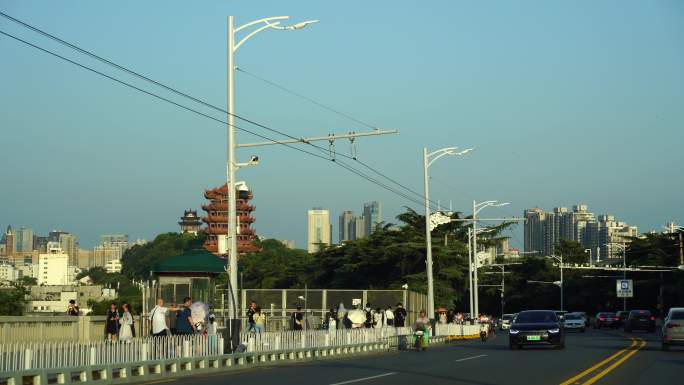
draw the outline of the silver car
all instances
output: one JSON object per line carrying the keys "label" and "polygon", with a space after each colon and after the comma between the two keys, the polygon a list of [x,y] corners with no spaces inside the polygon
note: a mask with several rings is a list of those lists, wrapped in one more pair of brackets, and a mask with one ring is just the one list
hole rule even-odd
{"label": "silver car", "polygon": [[564,328],[567,330],[577,330],[581,332],[585,332],[586,324],[586,319],[578,313],[569,313],[565,315],[563,322]]}
{"label": "silver car", "polygon": [[663,323],[662,332],[662,350],[668,350],[671,345],[684,345],[684,308],[680,307],[678,308],[671,308],[668,313],[668,314]]}

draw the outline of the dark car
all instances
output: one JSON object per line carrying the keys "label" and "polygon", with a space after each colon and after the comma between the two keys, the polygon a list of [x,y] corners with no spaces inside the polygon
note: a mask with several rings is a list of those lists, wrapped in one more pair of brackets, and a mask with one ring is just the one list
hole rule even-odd
{"label": "dark car", "polygon": [[562,326],[555,312],[550,310],[529,310],[520,312],[511,325],[509,332],[509,349],[514,350],[527,345],[541,345],[552,346],[556,348],[563,349],[565,345],[564,334]]}
{"label": "dark car", "polygon": [[599,312],[596,316],[595,321],[594,328],[600,329],[604,327],[609,327],[614,329],[618,327],[619,318],[614,313],[610,312]]}
{"label": "dark car", "polygon": [[655,332],[655,317],[647,310],[631,310],[624,326],[624,332],[630,332],[634,330],[644,330],[650,332]]}
{"label": "dark car", "polygon": [[618,319],[618,325],[620,326],[624,326],[627,319],[629,315],[629,311],[619,311],[615,313],[615,314]]}

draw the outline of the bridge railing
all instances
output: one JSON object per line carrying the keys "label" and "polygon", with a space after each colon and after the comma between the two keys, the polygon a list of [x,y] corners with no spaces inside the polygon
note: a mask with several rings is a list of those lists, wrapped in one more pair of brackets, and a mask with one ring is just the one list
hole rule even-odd
{"label": "bridge railing", "polygon": [[102,341],[81,343],[77,342],[15,342],[0,344],[0,372],[9,372],[30,369],[44,369],[81,366],[119,364],[153,360],[157,360],[192,357],[203,357],[223,354],[223,339],[219,336],[198,336],[189,336],[148,337],[116,342]]}
{"label": "bridge railing", "polygon": [[285,350],[307,348],[336,347],[340,346],[382,342],[394,337],[411,334],[412,330],[408,327],[385,327],[383,328],[369,328],[326,330],[310,330],[254,333],[246,332],[241,333],[240,339],[246,346],[247,352],[265,352],[273,350]]}

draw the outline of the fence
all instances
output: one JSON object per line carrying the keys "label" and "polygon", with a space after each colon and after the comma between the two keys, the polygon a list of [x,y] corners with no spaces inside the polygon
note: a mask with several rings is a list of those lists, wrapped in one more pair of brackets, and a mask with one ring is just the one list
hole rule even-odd
{"label": "fence", "polygon": [[[250,301],[255,301],[270,318],[279,317],[284,321],[299,306],[312,315],[314,319],[323,319],[326,312],[332,307],[337,308],[342,303],[348,309],[352,309],[354,299],[359,301],[364,305],[369,303],[373,309],[379,307],[384,310],[388,306],[395,307],[398,302],[402,302],[407,311],[407,324],[412,323],[421,310],[427,309],[427,295],[407,290],[374,290],[330,289],[245,289],[240,291],[242,312],[243,316]],[[282,328],[286,329],[288,324],[282,321]],[[278,324],[273,326],[280,328]]]}
{"label": "fence", "polygon": [[248,352],[265,352],[275,350],[287,350],[309,348],[338,347],[339,346],[384,342],[394,337],[411,334],[412,329],[408,327],[399,328],[389,327],[383,328],[370,328],[327,330],[291,331],[281,332],[247,333],[241,333],[240,339],[246,346]]}
{"label": "fence", "polygon": [[114,342],[102,341],[85,343],[71,342],[20,342],[8,343],[0,345],[0,372],[7,372],[31,369],[45,369],[69,367],[119,364],[155,360],[161,360],[178,358],[215,356],[223,353],[223,339],[219,336],[173,336],[169,337],[156,337],[138,338],[127,341]]}
{"label": "fence", "polygon": [[435,329],[434,335],[439,336],[451,336],[466,337],[470,336],[479,335],[480,331],[480,324],[477,323],[472,325],[468,324],[443,324],[437,323]]}
{"label": "fence", "polygon": [[[77,317],[71,316],[0,316],[0,343],[42,341],[69,341],[84,342],[105,340],[105,316],[81,316]],[[133,321],[137,333],[142,332],[140,325],[140,316],[136,316]]]}

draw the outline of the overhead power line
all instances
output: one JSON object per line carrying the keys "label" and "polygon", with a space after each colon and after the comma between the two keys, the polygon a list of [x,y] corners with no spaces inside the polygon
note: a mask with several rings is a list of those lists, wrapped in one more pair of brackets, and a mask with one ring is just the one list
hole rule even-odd
{"label": "overhead power line", "polygon": [[[158,99],[185,110],[223,124],[228,124],[226,121],[212,116],[164,97],[155,93],[151,92],[102,72],[82,64],[22,39],[6,32],[0,30],[0,34],[4,35],[29,46],[36,49],[65,61],[78,67],[104,77],[115,82]],[[424,203],[408,195],[389,186],[365,174],[343,162],[308,151],[288,144],[278,143],[279,144],[298,151],[327,161],[331,161],[341,167],[379,186],[388,191],[419,205]],[[237,129],[268,141],[277,142],[277,140],[236,125],[231,125]]]}
{"label": "overhead power line", "polygon": [[[293,136],[282,131],[267,126],[239,115],[230,113],[225,109],[212,104],[206,101],[155,80],[138,72],[103,57],[60,38],[25,22],[11,16],[0,11],[0,15],[20,25],[76,51],[138,78],[151,83],[173,93],[220,112],[231,115],[238,119],[256,126],[289,138],[297,140],[302,139]],[[238,68],[238,70],[290,93],[353,121],[370,128],[377,129],[376,126],[371,125],[333,108],[325,105],[305,96],[290,90],[285,87]],[[355,161],[374,173],[423,200],[425,196],[408,187],[354,157],[343,154],[335,154]],[[329,152],[329,150],[310,142],[302,142],[318,149],[320,152]],[[437,206],[436,202],[429,200],[430,203]],[[99,74],[104,75],[97,71],[93,71]],[[80,67],[86,68],[86,67],[79,64]],[[164,100],[175,104],[175,102]],[[274,139],[269,141],[277,142]],[[113,80],[110,76],[106,76]],[[206,117],[202,112],[201,114]]]}

